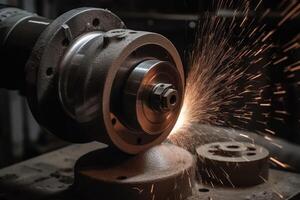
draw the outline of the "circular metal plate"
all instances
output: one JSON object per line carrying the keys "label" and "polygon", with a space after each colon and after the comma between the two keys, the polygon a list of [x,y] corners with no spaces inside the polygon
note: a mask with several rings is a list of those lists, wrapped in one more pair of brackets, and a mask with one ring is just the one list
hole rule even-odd
{"label": "circular metal plate", "polygon": [[78,160],[75,167],[75,187],[82,197],[86,199],[121,199],[140,200],[167,199],[171,200],[180,199],[184,199],[191,195],[194,177],[194,161],[192,155],[186,151],[176,146],[168,144],[164,144],[153,147],[145,152],[133,157],[116,152],[110,149],[99,150],[87,154]]}
{"label": "circular metal plate", "polygon": [[269,152],[264,148],[258,145],[253,144],[249,143],[237,142],[219,142],[215,143],[212,143],[201,146],[196,149],[198,157],[198,165],[199,173],[203,182],[207,184],[228,186],[231,187],[237,187],[250,186],[265,182],[268,178],[268,160]]}
{"label": "circular metal plate", "polygon": [[180,111],[180,105],[177,105],[176,109],[171,110],[167,112],[157,111],[152,108],[150,104],[151,96],[150,96],[154,86],[159,83],[172,84],[179,94],[178,97],[180,103],[183,98],[183,87],[181,82],[181,78],[177,69],[168,62],[164,61],[152,60],[148,60],[139,64],[131,73],[127,81],[124,91],[124,96],[123,100],[124,110],[127,115],[127,119],[133,127],[137,126],[141,128],[146,133],[151,135],[160,134],[166,129],[173,125],[176,122],[178,114]]}
{"label": "circular metal plate", "polygon": [[[164,141],[171,131],[177,120],[173,120],[174,124],[169,126],[160,134],[152,135],[143,133],[141,134],[131,130],[122,124],[122,117],[118,117],[118,112],[116,112],[111,108],[118,104],[120,99],[115,97],[115,93],[121,93],[123,88],[120,83],[118,88],[113,86],[118,82],[124,83],[122,81],[118,81],[120,78],[119,73],[125,71],[129,72],[131,71],[127,68],[121,66],[130,60],[131,56],[138,55],[139,59],[143,58],[147,61],[147,57],[153,59],[161,60],[170,62],[178,71],[180,78],[180,86],[184,89],[184,77],[183,68],[180,57],[176,49],[170,41],[164,37],[158,34],[138,31],[132,34],[130,30],[124,30],[127,32],[126,39],[120,40],[117,42],[111,42],[108,47],[103,49],[96,59],[102,61],[103,66],[107,66],[106,70],[94,67],[95,69],[92,75],[103,74],[101,81],[101,88],[99,88],[99,97],[102,101],[100,106],[101,114],[96,122],[106,128],[106,131],[113,144],[123,151],[130,154],[136,154]],[[179,112],[176,112],[175,119],[179,116]]]}

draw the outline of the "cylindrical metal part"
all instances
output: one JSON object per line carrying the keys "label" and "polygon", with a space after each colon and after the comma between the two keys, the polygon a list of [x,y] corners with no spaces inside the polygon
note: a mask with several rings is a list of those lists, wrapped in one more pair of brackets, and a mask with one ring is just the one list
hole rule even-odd
{"label": "cylindrical metal part", "polygon": [[[136,153],[161,142],[170,132],[178,117],[182,102],[184,85],[182,67],[180,61],[173,59],[179,57],[173,46],[163,37],[157,34],[123,29],[118,29],[105,32],[91,32],[80,37],[72,42],[61,62],[59,68],[59,82],[58,87],[60,100],[67,115],[84,126],[88,123],[89,136],[99,141],[103,141],[103,135],[97,127],[101,122],[99,116],[99,110],[103,118],[101,132],[107,132],[114,145],[116,145],[124,151],[130,153]],[[176,103],[171,110],[159,110],[153,109],[151,99],[154,88],[162,83],[172,86],[172,90],[176,91]],[[172,98],[167,94],[165,98]],[[148,40],[152,42],[150,46]],[[165,91],[161,95],[165,95]]]}
{"label": "cylindrical metal part", "polygon": [[24,67],[39,36],[49,24],[50,20],[36,15],[32,13],[20,9],[14,8],[5,8],[0,10],[0,50],[2,66],[2,69],[0,77],[0,86],[4,88],[11,89],[17,89],[24,92],[25,82],[25,71]]}
{"label": "cylindrical metal part", "polygon": [[247,187],[256,185],[261,183],[265,183],[268,179],[268,164],[269,152],[264,148],[258,145],[253,144],[249,143],[239,142],[217,142],[215,143],[211,143],[197,147],[196,151],[198,158],[198,167],[201,181],[205,184],[212,185],[217,185],[225,187]]}
{"label": "cylindrical metal part", "polygon": [[95,200],[100,198],[115,200],[125,199],[136,200],[151,200],[155,199],[160,200],[173,200],[186,199],[192,195],[192,191],[195,179],[194,160],[192,155],[188,152],[174,145],[167,144],[163,144],[151,148],[144,152],[133,157],[125,156],[110,149],[104,149],[88,153],[80,158],[76,163],[75,168],[75,179],[74,188],[78,195],[85,199]]}

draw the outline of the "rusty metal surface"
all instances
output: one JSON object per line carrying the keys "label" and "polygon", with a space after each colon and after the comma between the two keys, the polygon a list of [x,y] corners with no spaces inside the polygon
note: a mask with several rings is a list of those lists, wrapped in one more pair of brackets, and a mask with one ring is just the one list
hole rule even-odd
{"label": "rusty metal surface", "polygon": [[[53,21],[43,32],[35,44],[25,68],[26,76],[27,96],[30,107],[33,114],[39,123],[41,125],[49,131],[57,135],[61,138],[68,141],[77,143],[82,142],[89,142],[94,140],[90,138],[88,133],[92,132],[90,127],[89,132],[83,134],[85,127],[69,117],[62,107],[59,99],[58,88],[59,71],[60,63],[71,43],[75,41],[80,36],[92,32],[105,32],[117,28],[124,28],[125,26],[123,22],[114,14],[107,10],[95,8],[78,8],[65,13]],[[101,26],[93,20],[98,20],[102,18]],[[101,44],[101,40],[94,41],[95,45]]]}
{"label": "rusty metal surface", "polygon": [[145,152],[135,156],[128,156],[108,148],[94,151],[87,154],[82,157],[76,162],[75,171],[75,179],[74,188],[78,195],[85,199],[94,200],[98,200],[99,198],[115,200],[123,199],[140,200],[164,199],[175,200],[185,199],[192,195],[192,189],[195,181],[194,160],[192,155],[183,149],[171,144],[163,144],[151,148]]}
{"label": "rusty metal surface", "polygon": [[269,173],[269,182],[267,183],[258,185],[253,187],[239,188],[227,188],[215,187],[215,188],[207,186],[199,185],[194,188],[194,192],[192,197],[188,198],[188,200],[273,200],[300,199],[296,198],[300,192],[300,175],[292,173],[275,170],[271,169]]}
{"label": "rusty metal surface", "polygon": [[198,159],[197,166],[199,170],[200,178],[203,183],[216,185],[236,188],[237,187],[253,186],[258,184],[263,183],[268,180],[268,172],[269,166],[268,162],[269,156],[269,152],[264,148],[260,146],[251,143],[241,142],[216,142],[200,146],[196,150]]}
{"label": "rusty metal surface", "polygon": [[96,149],[103,148],[106,146],[97,142],[83,145],[78,144],[69,146],[67,147],[35,158],[9,167],[0,170],[0,197],[7,199],[18,199],[22,196],[22,199],[50,199],[62,195],[61,199],[65,199],[66,192],[73,182],[73,169],[75,162],[78,158],[86,153]]}
{"label": "rusty metal surface", "polygon": [[168,139],[171,143],[175,144],[189,151],[194,155],[198,146],[210,143],[217,142],[239,141],[258,144],[264,147],[269,150],[270,156],[287,164],[291,166],[290,168],[284,168],[278,165],[276,166],[280,169],[284,169],[293,172],[300,173],[300,146],[283,140],[276,137],[272,136],[265,137],[255,133],[229,128],[220,127],[208,125],[195,124],[184,132],[175,135],[171,135]]}
{"label": "rusty metal surface", "polygon": [[[69,200],[80,200],[79,196],[75,195],[71,186],[73,182],[73,168],[76,160],[83,155],[94,150],[106,147],[102,144],[94,143],[88,143],[90,144],[74,145],[53,152],[4,169],[0,170],[0,198],[6,200],[28,199]],[[299,199],[300,185],[300,174],[281,171],[271,169],[269,172],[269,179],[268,183],[263,184],[252,187],[235,189],[231,188],[210,187],[199,184],[194,186],[193,196],[189,197],[188,200],[207,200],[211,199],[216,200],[248,200],[252,199],[257,200],[275,200],[284,199],[295,200]],[[228,131],[227,129],[215,128],[205,126],[201,131],[212,137],[217,135],[221,135]],[[101,195],[98,200],[105,199]]]}

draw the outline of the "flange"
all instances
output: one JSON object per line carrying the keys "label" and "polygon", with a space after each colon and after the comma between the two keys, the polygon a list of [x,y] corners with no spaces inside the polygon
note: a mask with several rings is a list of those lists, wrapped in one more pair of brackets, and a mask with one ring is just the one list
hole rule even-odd
{"label": "flange", "polygon": [[150,148],[145,152],[133,157],[130,157],[110,149],[99,150],[86,154],[78,160],[75,166],[75,180],[74,187],[77,192],[85,199],[95,200],[100,198],[104,199],[119,200],[123,199],[138,200],[176,200],[185,199],[192,194],[192,188],[194,184],[195,175],[194,170],[194,161],[192,155],[188,152],[174,145],[168,144],[163,144]]}
{"label": "flange", "polygon": [[198,167],[201,181],[206,184],[217,185],[231,187],[243,187],[256,185],[265,182],[268,178],[268,160],[269,152],[264,148],[258,145],[253,144],[249,143],[239,142],[215,142],[217,143],[212,143],[201,146],[196,149],[197,154],[198,158]]}
{"label": "flange", "polygon": [[[82,134],[84,131],[84,127],[66,114],[63,109],[60,102],[58,92],[58,75],[60,63],[69,45],[81,35],[95,31],[105,32],[113,29],[125,27],[124,23],[114,14],[107,10],[96,8],[78,8],[65,13],[53,21],[43,32],[36,43],[29,59],[26,65],[26,71],[27,93],[29,104],[34,115],[38,122],[45,128],[51,132],[68,141],[75,142],[84,142],[93,141],[93,138],[86,133]],[[101,41],[95,41],[97,43],[101,43]]]}

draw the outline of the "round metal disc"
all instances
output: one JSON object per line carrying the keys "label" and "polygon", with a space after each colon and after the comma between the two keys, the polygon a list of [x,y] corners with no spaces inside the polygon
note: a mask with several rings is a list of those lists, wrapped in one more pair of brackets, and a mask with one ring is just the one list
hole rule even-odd
{"label": "round metal disc", "polygon": [[174,109],[167,112],[160,112],[153,109],[149,103],[151,92],[154,86],[159,83],[172,84],[178,92],[178,102],[181,102],[183,98],[183,86],[181,82],[181,78],[179,73],[177,69],[168,62],[164,61],[151,60],[147,60],[139,64],[131,73],[127,81],[124,91],[124,109],[127,115],[127,120],[130,121],[133,127],[136,126],[140,127],[146,133],[151,135],[160,134],[164,131],[171,126],[175,124],[179,112],[181,107],[178,104]]}
{"label": "round metal disc", "polygon": [[[118,112],[116,112],[112,109],[120,102],[120,97],[115,98],[114,93],[122,94],[123,88],[120,79],[120,72],[126,71],[131,72],[128,68],[125,69],[122,65],[127,62],[132,55],[138,55],[139,59],[146,58],[150,56],[154,59],[166,61],[170,62],[177,69],[180,79],[180,87],[184,88],[184,77],[183,68],[180,57],[176,49],[170,41],[161,35],[153,33],[139,31],[132,34],[130,30],[124,30],[127,32],[126,39],[115,42],[111,42],[107,48],[103,49],[96,59],[103,61],[105,67],[107,65],[105,77],[103,76],[101,80],[101,88],[99,90],[99,99],[102,99],[102,104],[100,105],[101,115],[97,121],[100,124],[105,128],[108,135],[113,144],[121,150],[130,154],[136,154],[146,149],[163,142],[172,130],[177,120],[173,120],[173,124],[171,124],[163,131],[159,134],[149,134],[142,131],[138,132],[132,130],[123,124],[122,115],[118,116]],[[96,70],[94,74],[103,73],[104,69],[95,67]],[[174,118],[178,118],[179,112],[174,112]],[[120,82],[118,87],[114,87],[115,83]],[[151,40],[151,46],[149,43]],[[179,107],[181,107],[182,101]]]}
{"label": "round metal disc", "polygon": [[253,144],[249,143],[239,142],[218,142],[216,143],[212,143],[201,146],[196,149],[198,157],[198,166],[200,177],[204,183],[212,185],[219,185],[233,187],[240,187],[256,185],[265,182],[268,178],[268,160],[269,152],[264,148],[258,145]]}
{"label": "round metal disc", "polygon": [[142,200],[165,199],[173,200],[178,199],[184,199],[191,195],[194,177],[194,163],[192,155],[186,151],[176,146],[168,144],[164,144],[153,147],[145,152],[133,157],[116,152],[110,149],[99,150],[86,154],[77,161],[75,168],[75,187],[82,197],[86,199],[109,199],[113,200],[118,199]]}

